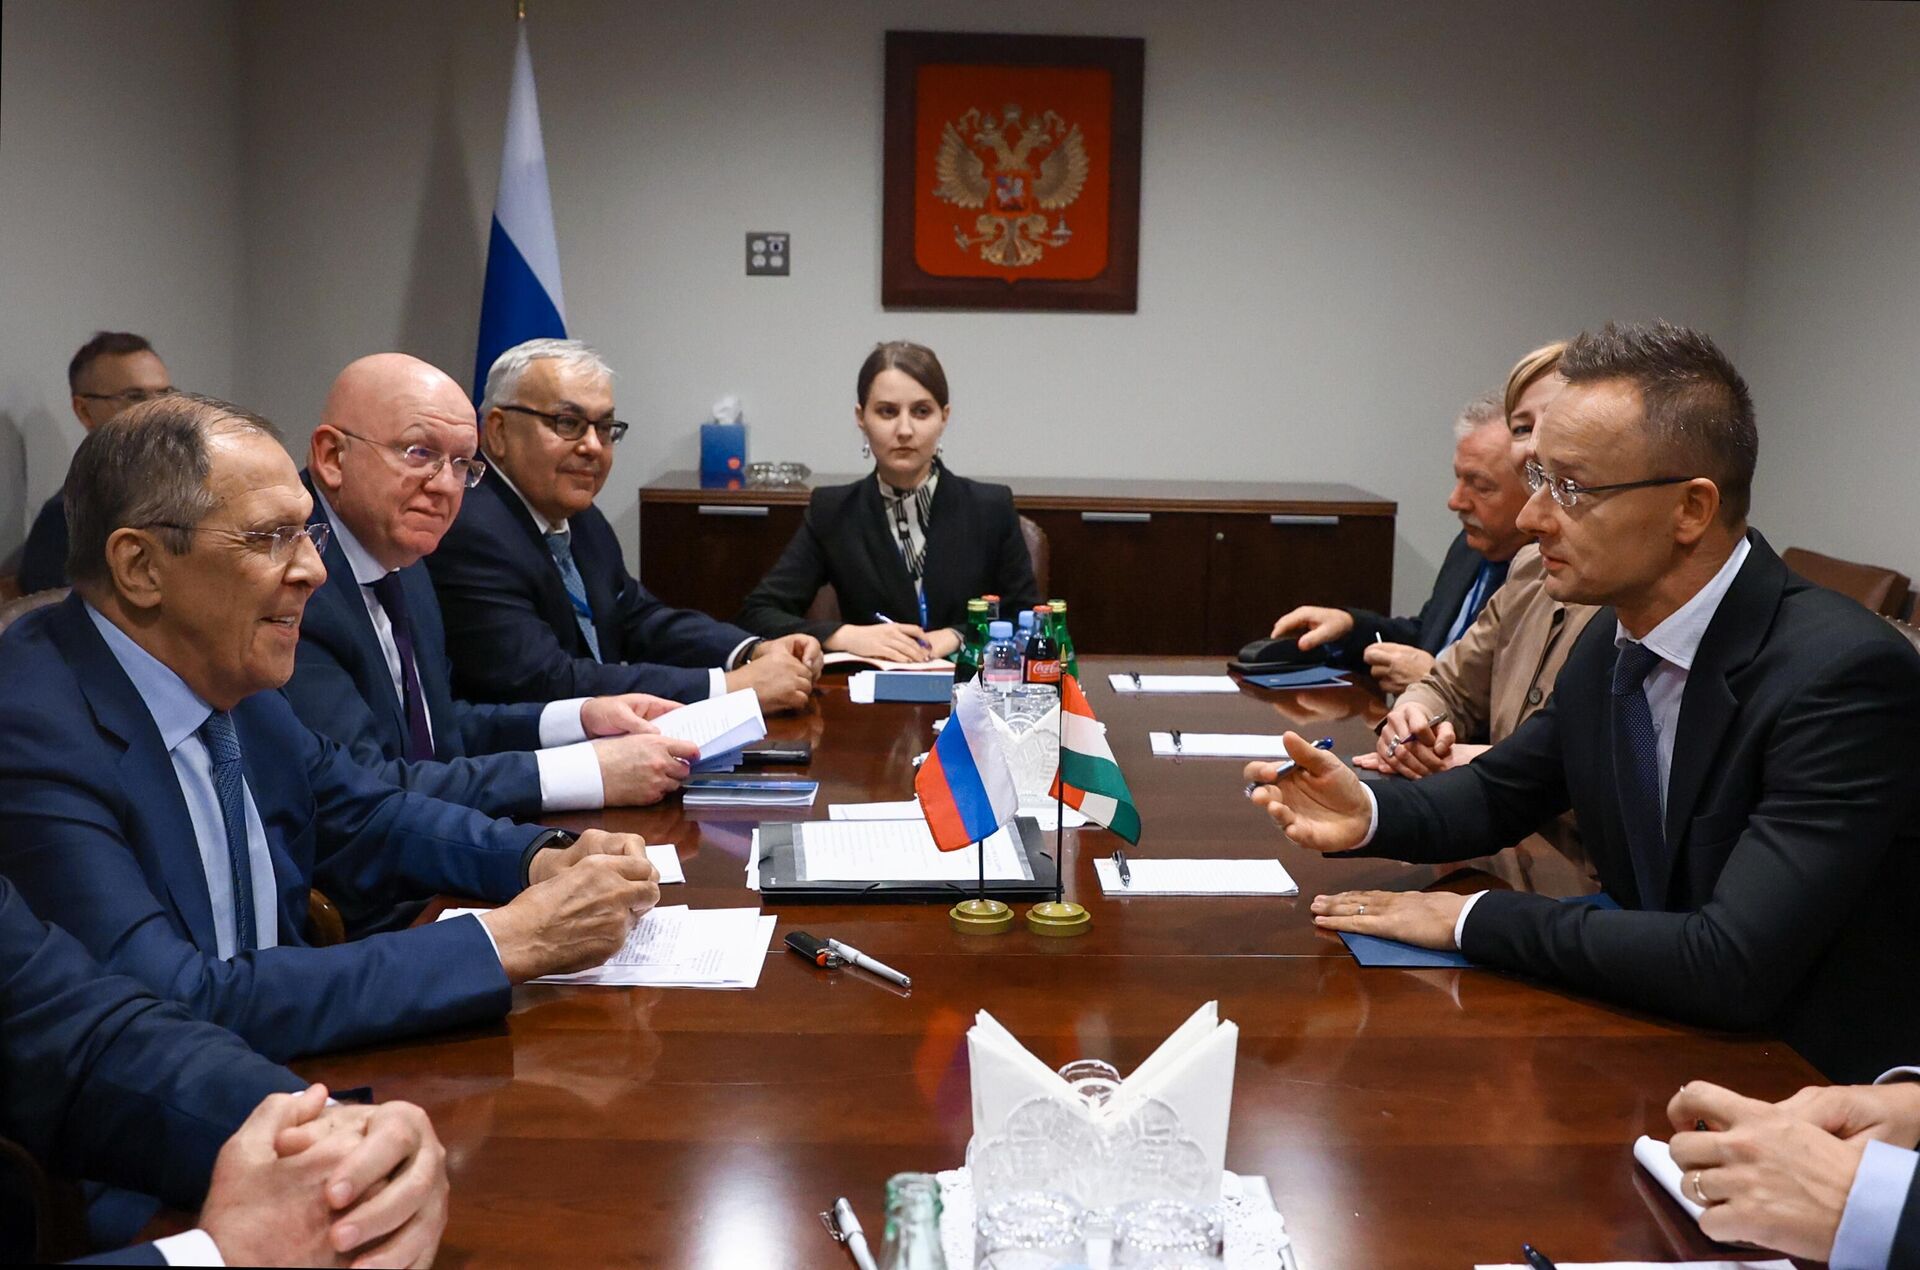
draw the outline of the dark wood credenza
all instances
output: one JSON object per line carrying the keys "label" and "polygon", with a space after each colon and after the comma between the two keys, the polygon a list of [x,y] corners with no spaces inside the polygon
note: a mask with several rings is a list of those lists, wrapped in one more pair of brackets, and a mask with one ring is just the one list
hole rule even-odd
{"label": "dark wood credenza", "polygon": [[[1068,601],[1074,638],[1081,651],[1166,654],[1226,654],[1267,633],[1274,619],[1297,603],[1387,609],[1390,603],[1396,503],[1341,484],[1114,480],[987,477],[1012,487],[1018,510],[1046,531],[1050,552],[1049,595]],[[703,490],[694,472],[673,471],[640,489],[639,577],[662,600],[729,619],[802,523],[809,488]],[[816,485],[849,482],[853,475],[817,475]]]}

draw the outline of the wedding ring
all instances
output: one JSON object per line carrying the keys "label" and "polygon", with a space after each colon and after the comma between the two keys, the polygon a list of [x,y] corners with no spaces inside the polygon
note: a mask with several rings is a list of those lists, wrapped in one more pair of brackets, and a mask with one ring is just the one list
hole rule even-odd
{"label": "wedding ring", "polygon": [[1362,903],[1357,906],[1356,914],[1363,915],[1366,913],[1367,909],[1366,904]]}
{"label": "wedding ring", "polygon": [[1705,1195],[1700,1180],[1700,1173],[1696,1171],[1689,1175],[1689,1186],[1697,1202],[1704,1207],[1710,1203]]}

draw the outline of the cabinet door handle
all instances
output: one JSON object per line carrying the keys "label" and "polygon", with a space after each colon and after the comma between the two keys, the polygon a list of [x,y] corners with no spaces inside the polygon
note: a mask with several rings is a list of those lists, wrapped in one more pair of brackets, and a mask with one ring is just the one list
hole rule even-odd
{"label": "cabinet door handle", "polygon": [[1305,526],[1334,527],[1340,523],[1340,517],[1336,515],[1290,514],[1273,514],[1268,517],[1269,525],[1286,527]]}
{"label": "cabinet door handle", "polygon": [[763,518],[770,515],[770,508],[765,505],[728,505],[698,504],[697,513],[702,516],[754,518]]}
{"label": "cabinet door handle", "polygon": [[1146,524],[1152,521],[1152,514],[1147,512],[1115,512],[1083,511],[1080,516],[1083,523]]}

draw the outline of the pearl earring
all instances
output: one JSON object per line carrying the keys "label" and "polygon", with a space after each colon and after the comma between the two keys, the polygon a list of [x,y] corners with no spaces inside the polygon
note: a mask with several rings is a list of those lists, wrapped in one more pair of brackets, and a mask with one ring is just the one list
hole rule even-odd
{"label": "pearl earring", "polygon": [[860,449],[861,456],[863,460],[870,459],[872,454],[870,442],[863,440]]}

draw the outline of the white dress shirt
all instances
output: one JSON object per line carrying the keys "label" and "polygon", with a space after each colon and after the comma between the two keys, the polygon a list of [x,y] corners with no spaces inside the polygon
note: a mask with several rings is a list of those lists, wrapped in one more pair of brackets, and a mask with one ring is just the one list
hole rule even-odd
{"label": "white dress shirt", "polygon": [[[567,522],[554,522],[549,520],[524,497],[498,462],[488,459],[489,466],[522,503],[543,534],[560,534],[570,536],[570,527]],[[731,650],[722,667],[709,669],[709,698],[725,696],[728,690],[725,677],[728,670],[736,668],[742,663],[745,653],[760,640],[756,637],[750,637]]]}
{"label": "white dress shirt", "polygon": [[[587,697],[552,701],[542,708],[538,727],[542,749],[535,754],[543,811],[554,812],[602,808],[606,800],[598,756],[588,739],[579,713]],[[382,652],[397,699],[404,703],[404,684],[401,661],[390,618],[376,596],[372,586],[390,572],[359,542],[316,487],[316,496],[354,576]],[[422,705],[431,741],[435,730],[430,708],[423,698]],[[417,655],[414,674],[418,680]]]}

